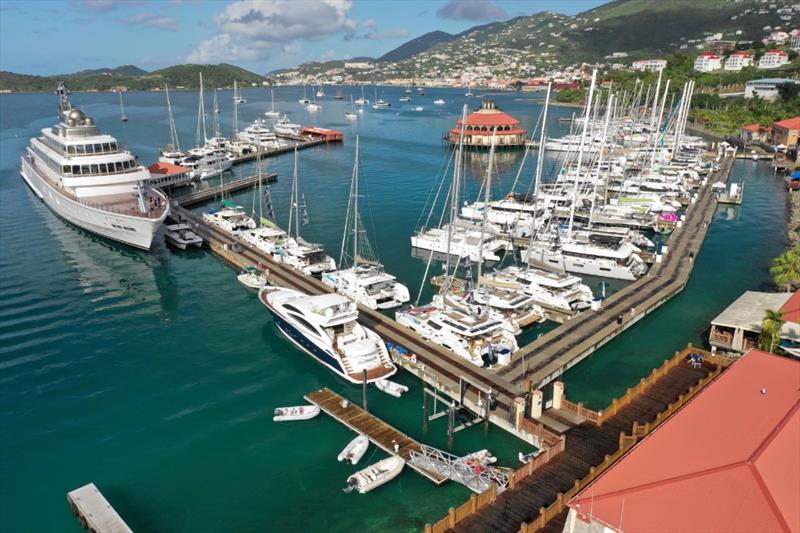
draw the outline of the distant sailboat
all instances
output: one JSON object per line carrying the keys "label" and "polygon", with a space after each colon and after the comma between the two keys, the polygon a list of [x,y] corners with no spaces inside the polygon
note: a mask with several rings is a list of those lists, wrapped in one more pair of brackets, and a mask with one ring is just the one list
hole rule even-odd
{"label": "distant sailboat", "polygon": [[335,99],[339,100],[343,100],[344,99],[341,88],[339,88],[341,87],[337,88],[337,92],[335,98]]}
{"label": "distant sailboat", "polygon": [[238,87],[237,81],[234,81],[234,90],[233,99],[236,104],[243,104],[247,102],[245,98],[241,95],[239,90]]}
{"label": "distant sailboat", "polygon": [[351,111],[345,113],[345,118],[349,120],[353,120],[357,119],[357,114],[355,109],[355,105],[351,94]]}
{"label": "distant sailboat", "polygon": [[264,115],[270,117],[276,117],[280,116],[280,113],[275,109],[274,96],[274,91],[271,87],[270,91],[271,93],[271,109],[266,111],[265,111]]}
{"label": "distant sailboat", "polygon": [[120,103],[121,113],[121,121],[123,122],[127,122],[128,118],[125,112],[122,97],[122,92],[118,91]]}
{"label": "distant sailboat", "polygon": [[304,91],[304,95],[302,99],[298,100],[298,103],[305,105],[307,105],[311,103],[307,96],[307,86],[305,83],[303,86]]}
{"label": "distant sailboat", "polygon": [[472,97],[474,96],[471,89],[471,83],[468,87],[467,93],[465,93],[465,96],[468,97]]}

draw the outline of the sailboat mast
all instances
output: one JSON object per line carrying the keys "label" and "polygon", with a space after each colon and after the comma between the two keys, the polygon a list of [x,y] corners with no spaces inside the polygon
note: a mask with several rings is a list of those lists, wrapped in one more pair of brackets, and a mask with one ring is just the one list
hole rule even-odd
{"label": "sailboat mast", "polygon": [[480,287],[481,281],[483,262],[483,251],[485,239],[486,226],[488,219],[489,205],[491,194],[491,184],[493,168],[493,161],[495,149],[496,135],[496,128],[494,128],[492,138],[489,157],[489,161],[487,169],[484,197],[484,206],[480,237],[478,269],[477,286]]}
{"label": "sailboat mast", "polygon": [[299,239],[300,236],[299,231],[299,205],[298,182],[299,178],[298,173],[298,152],[295,146],[294,153],[294,164],[293,179],[291,199],[289,225],[288,225],[290,233],[292,228],[292,224],[293,220],[295,224],[295,238]]}
{"label": "sailboat mast", "polygon": [[217,90],[215,87],[213,95],[213,119],[214,137],[220,137],[219,115],[219,111],[217,94]]}
{"label": "sailboat mast", "polygon": [[[615,96],[609,93],[604,124],[598,158],[597,175],[594,180],[589,217],[587,226],[592,227],[592,221],[595,208],[598,184],[602,165],[609,124],[614,97]],[[606,183],[606,188],[608,187],[608,183]]]}
{"label": "sailboat mast", "polygon": [[458,192],[460,185],[460,176],[462,159],[463,141],[466,127],[467,105],[465,104],[462,109],[461,129],[454,168],[453,182],[451,192],[451,209],[448,227],[447,245],[447,249],[445,271],[446,283],[442,290],[446,293],[450,283],[451,244],[453,229],[458,213]]}
{"label": "sailboat mast", "polygon": [[207,139],[206,117],[204,103],[203,82],[202,77],[202,73],[200,73],[200,104],[202,120],[202,126],[203,142]]}
{"label": "sailboat mast", "polygon": [[568,238],[571,239],[572,235],[575,210],[577,201],[580,173],[583,156],[584,148],[591,112],[591,107],[594,94],[597,70],[595,68],[592,73],[591,83],[587,101],[583,127],[582,129],[576,166],[573,196],[571,204],[568,232]]}
{"label": "sailboat mast", "polygon": [[168,86],[169,85],[165,84],[165,90],[168,108],[168,116],[170,125],[170,129],[171,141],[173,148],[180,152],[181,151],[178,136],[177,130],[172,109],[168,90]]}
{"label": "sailboat mast", "polygon": [[358,241],[359,231],[358,227],[359,213],[358,209],[359,185],[359,137],[357,134],[356,141],[356,149],[354,169],[353,179],[354,181],[354,199],[353,204],[354,208],[353,213],[354,226],[353,233],[353,267],[356,267],[358,262]]}
{"label": "sailboat mast", "polygon": [[235,96],[237,91],[236,86],[236,81],[234,81],[234,89],[233,108],[232,131],[232,139],[236,140],[238,133],[238,104],[239,104],[238,100]]}
{"label": "sailboat mast", "polygon": [[[548,82],[546,97],[543,113],[539,144],[539,150],[538,154],[534,180],[534,209],[532,218],[529,244],[528,249],[528,255],[527,268],[530,268],[530,255],[534,239],[536,235],[536,224],[538,220],[538,207],[542,173],[543,169],[545,147],[546,135],[546,126],[552,86],[552,82]],[[573,115],[573,123],[574,121],[574,113]]]}

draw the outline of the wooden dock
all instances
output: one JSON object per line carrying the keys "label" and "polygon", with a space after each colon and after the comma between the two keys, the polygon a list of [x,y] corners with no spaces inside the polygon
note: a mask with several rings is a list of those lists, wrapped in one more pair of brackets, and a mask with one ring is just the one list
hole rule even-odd
{"label": "wooden dock", "polygon": [[670,236],[668,253],[660,262],[656,262],[645,276],[625,287],[604,301],[601,309],[597,311],[585,311],[576,317],[525,346],[513,354],[511,363],[498,372],[511,382],[521,386],[529,379],[533,389],[541,388],[643,318],[682,290],[687,284],[717,206],[715,194],[711,188],[711,184],[718,181],[726,182],[734,162],[734,158],[726,158],[718,174],[708,176],[695,201],[689,206],[686,217]]}
{"label": "wooden dock", "polygon": [[565,447],[547,460],[518,470],[512,477],[509,488],[478,509],[466,503],[435,524],[426,528],[427,533],[503,533],[532,532],[542,530],[561,533],[567,516],[566,503],[578,492],[615,463],[624,453],[658,426],[716,378],[732,360],[717,358],[706,352],[707,358],[702,364],[692,364],[686,356],[698,350],[690,346],[667,361],[624,397],[614,401],[596,422],[586,421],[566,431]]}
{"label": "wooden dock", "polygon": [[[218,185],[175,196],[171,200],[185,207],[211,200],[220,194],[221,186]],[[273,173],[264,173],[249,176],[224,183],[225,192],[233,192],[250,187],[258,183],[259,177],[264,184],[268,184],[277,182],[277,174]]]}
{"label": "wooden dock", "polygon": [[67,497],[73,512],[79,519],[83,528],[96,533],[132,533],[131,529],[123,520],[92,482],[68,493]]}
{"label": "wooden dock", "polygon": [[[308,394],[303,398],[317,406],[328,415],[357,433],[368,437],[371,442],[389,454],[398,456],[407,461],[407,466],[413,469],[438,486],[447,482],[449,478],[424,470],[408,463],[412,451],[421,453],[421,444],[360,407],[327,388],[323,388]],[[397,443],[397,451],[394,450]]]}
{"label": "wooden dock", "polygon": [[300,150],[324,144],[326,144],[325,139],[310,139],[298,136],[289,138],[284,136],[284,137],[293,141],[293,144],[278,148],[262,148],[255,152],[248,154],[236,156],[234,160],[234,165],[252,161],[259,157],[264,158],[274,157],[286,153],[293,152],[296,148]]}

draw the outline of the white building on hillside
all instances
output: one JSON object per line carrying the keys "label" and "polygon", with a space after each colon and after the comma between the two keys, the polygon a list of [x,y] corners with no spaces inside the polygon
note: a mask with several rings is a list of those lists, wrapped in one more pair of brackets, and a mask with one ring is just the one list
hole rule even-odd
{"label": "white building on hillside", "polygon": [[781,50],[774,49],[767,52],[761,57],[758,63],[758,69],[775,69],[788,63],[788,54]]}
{"label": "white building on hillside", "polygon": [[649,59],[647,60],[642,60],[634,61],[631,66],[632,70],[651,72],[656,72],[665,68],[667,64],[667,60],[661,59]]}
{"label": "white building on hillside", "polygon": [[800,29],[794,29],[790,34],[790,43],[791,49],[796,51],[800,51]]}
{"label": "white building on hillside", "polygon": [[753,65],[753,56],[747,52],[741,51],[736,51],[729,56],[724,65],[724,69],[730,71],[739,71],[743,68]]}
{"label": "white building on hillside", "polygon": [[696,59],[694,65],[694,70],[698,72],[710,72],[718,70],[722,68],[722,64],[721,57],[715,54],[705,53],[699,55]]}
{"label": "white building on hillside", "polygon": [[778,86],[785,83],[798,83],[798,81],[787,78],[765,78],[767,79],[751,80],[745,83],[744,98],[751,98],[757,97],[766,100],[773,100],[777,99],[779,95]]}

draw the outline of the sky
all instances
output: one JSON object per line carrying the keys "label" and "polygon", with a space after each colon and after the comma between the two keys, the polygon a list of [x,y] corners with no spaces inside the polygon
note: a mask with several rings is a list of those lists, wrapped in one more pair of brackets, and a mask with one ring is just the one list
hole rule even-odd
{"label": "sky", "polygon": [[413,38],[434,30],[458,33],[476,25],[549,10],[572,15],[603,4],[604,0],[162,0],[0,0],[0,70],[27,74],[50,75],[70,73],[82,70],[132,64],[149,71],[180,63],[231,63],[261,74],[305,62],[366,56],[377,57]]}

